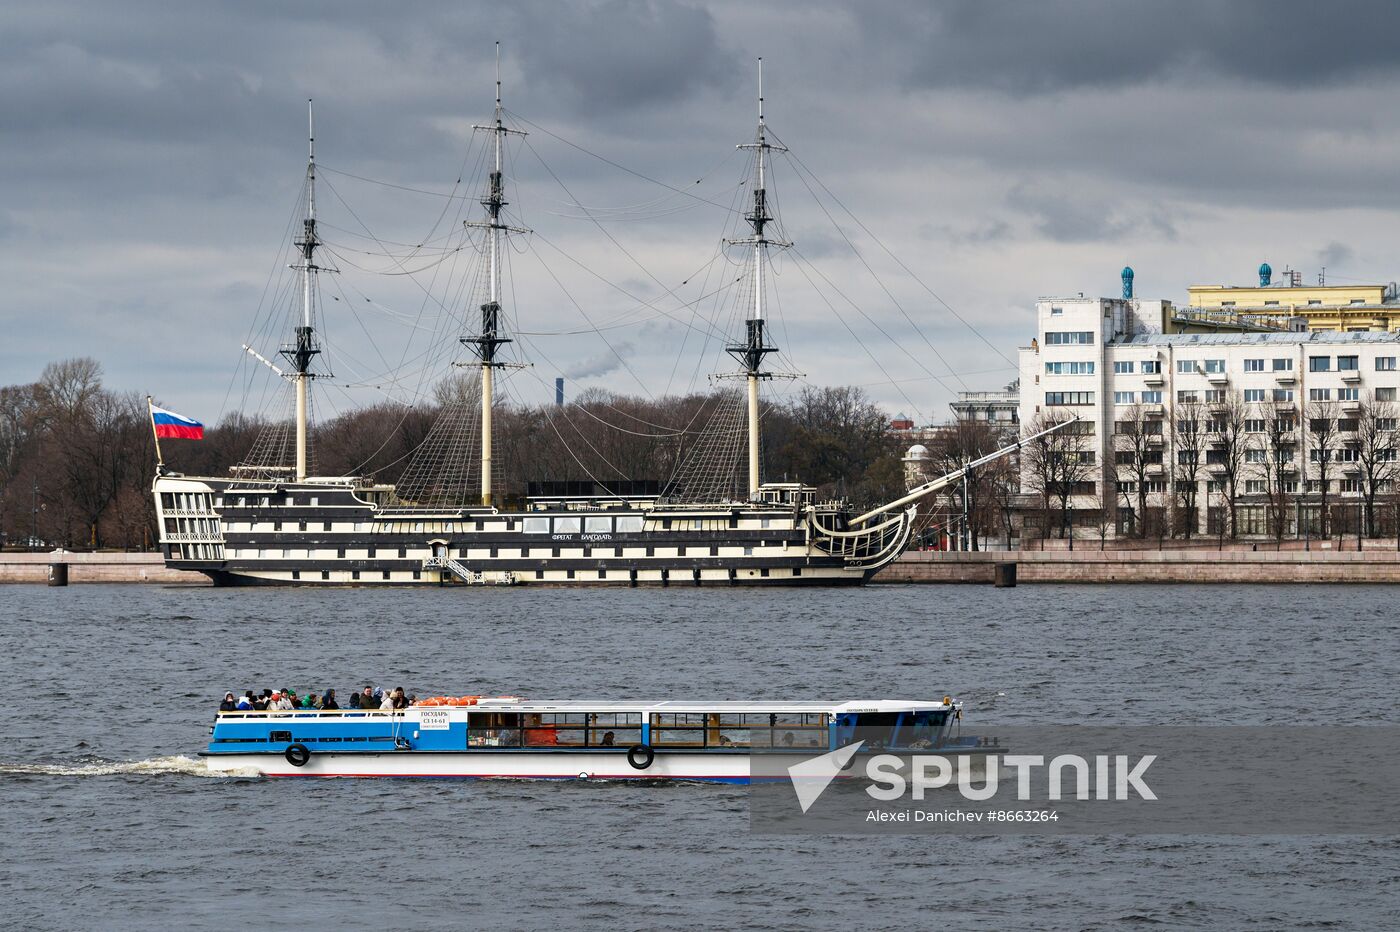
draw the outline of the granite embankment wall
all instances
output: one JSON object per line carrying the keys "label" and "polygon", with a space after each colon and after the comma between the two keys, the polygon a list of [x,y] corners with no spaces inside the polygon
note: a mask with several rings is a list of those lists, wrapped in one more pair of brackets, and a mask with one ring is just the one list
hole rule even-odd
{"label": "granite embankment wall", "polygon": [[992,583],[995,563],[1016,562],[1018,583],[1093,583],[1116,582],[1166,583],[1342,583],[1400,583],[1400,552],[1375,550],[1343,552],[1332,550],[1254,552],[1247,550],[1184,549],[1180,550],[1100,550],[1086,548],[1072,551],[909,552],[881,572],[875,580],[886,583]]}
{"label": "granite embankment wall", "polygon": [[69,584],[121,582],[175,584],[210,584],[203,574],[167,569],[160,554],[151,553],[0,553],[0,583],[47,583],[50,563],[67,563]]}

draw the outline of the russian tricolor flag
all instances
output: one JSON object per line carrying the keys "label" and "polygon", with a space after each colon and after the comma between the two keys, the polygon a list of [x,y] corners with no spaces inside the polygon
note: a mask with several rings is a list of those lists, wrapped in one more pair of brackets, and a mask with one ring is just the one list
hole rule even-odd
{"label": "russian tricolor flag", "polygon": [[170,438],[202,440],[204,435],[204,424],[193,419],[153,405],[151,411],[156,436],[160,438]]}

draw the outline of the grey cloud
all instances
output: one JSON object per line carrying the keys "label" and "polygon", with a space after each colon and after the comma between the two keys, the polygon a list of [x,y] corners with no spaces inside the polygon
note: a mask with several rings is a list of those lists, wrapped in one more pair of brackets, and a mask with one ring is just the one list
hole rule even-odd
{"label": "grey cloud", "polygon": [[1052,240],[1069,243],[1110,240],[1144,232],[1153,237],[1171,239],[1176,238],[1176,231],[1167,212],[1143,205],[1110,203],[1086,193],[1081,194],[1053,192],[1022,184],[1012,189],[1007,198],[1008,205],[1030,217],[1037,231]]}
{"label": "grey cloud", "polygon": [[1324,267],[1343,267],[1354,257],[1354,252],[1349,246],[1337,241],[1332,241],[1319,251],[1317,257],[1319,264]]}
{"label": "grey cloud", "polygon": [[989,3],[976,0],[958,0],[938,5],[916,2],[855,17],[872,38],[905,51],[905,77],[915,84],[988,88],[1020,94],[1056,92],[1075,88],[1119,86],[1166,80],[1194,80],[1205,74],[1290,87],[1342,81],[1377,72],[1396,72],[1400,64],[1387,43],[1362,38],[1393,35],[1400,26],[1400,8],[1386,2],[1340,2],[1321,6],[1307,0],[1179,0],[1167,4],[1153,0],[1025,0]]}

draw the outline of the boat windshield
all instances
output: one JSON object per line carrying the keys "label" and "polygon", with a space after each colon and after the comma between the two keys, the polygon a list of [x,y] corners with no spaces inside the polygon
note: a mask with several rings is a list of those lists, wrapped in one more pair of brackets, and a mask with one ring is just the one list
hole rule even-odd
{"label": "boat windshield", "polygon": [[928,748],[940,745],[950,724],[950,710],[940,709],[905,712],[851,713],[839,715],[837,725],[837,742],[842,745],[861,740],[865,741],[865,748]]}

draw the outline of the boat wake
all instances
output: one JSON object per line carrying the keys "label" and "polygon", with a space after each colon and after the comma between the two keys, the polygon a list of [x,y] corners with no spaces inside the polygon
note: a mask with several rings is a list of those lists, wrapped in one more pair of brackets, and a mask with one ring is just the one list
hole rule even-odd
{"label": "boat wake", "polygon": [[95,760],[71,764],[25,763],[0,763],[0,779],[11,776],[48,776],[71,777],[136,775],[171,775],[213,778],[247,778],[261,776],[256,770],[224,772],[211,771],[201,759],[177,755],[136,761],[115,761]]}

